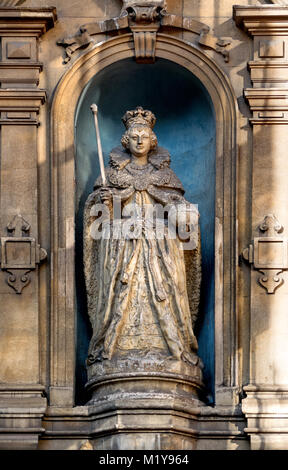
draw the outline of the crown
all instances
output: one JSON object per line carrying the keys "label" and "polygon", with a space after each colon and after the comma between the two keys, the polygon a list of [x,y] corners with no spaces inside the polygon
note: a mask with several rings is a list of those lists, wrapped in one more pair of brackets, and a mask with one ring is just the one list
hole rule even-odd
{"label": "crown", "polygon": [[132,126],[139,124],[142,125],[149,126],[152,130],[156,122],[156,118],[155,116],[152,112],[148,110],[144,110],[142,107],[138,106],[135,110],[127,111],[123,117],[122,120],[127,130]]}

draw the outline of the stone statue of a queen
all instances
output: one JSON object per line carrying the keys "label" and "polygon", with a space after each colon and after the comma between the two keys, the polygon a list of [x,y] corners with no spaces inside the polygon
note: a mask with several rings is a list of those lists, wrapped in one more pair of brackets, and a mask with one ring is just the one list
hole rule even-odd
{"label": "stone statue of a queen", "polygon": [[[105,168],[106,186],[100,176],[95,182],[94,190],[87,199],[84,214],[84,265],[89,315],[93,330],[93,335],[90,343],[87,362],[88,368],[96,367],[98,374],[105,373],[109,364],[129,364],[137,359],[139,366],[146,361],[146,371],[156,363],[158,368],[168,370],[172,363],[184,364],[188,367],[199,367],[199,359],[197,355],[197,341],[193,330],[198,313],[201,277],[201,255],[198,218],[199,214],[197,208],[185,199],[182,184],[170,167],[170,156],[168,151],[158,146],[156,136],[152,130],[156,121],[154,114],[138,106],[135,110],[127,111],[122,119],[126,129],[121,141],[122,145],[111,150],[109,166]],[[92,231],[97,227],[97,237]]]}

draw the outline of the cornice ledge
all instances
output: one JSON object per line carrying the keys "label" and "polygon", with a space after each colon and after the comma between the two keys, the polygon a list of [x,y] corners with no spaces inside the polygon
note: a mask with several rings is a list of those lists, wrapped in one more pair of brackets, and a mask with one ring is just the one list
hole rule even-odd
{"label": "cornice ledge", "polygon": [[52,28],[57,20],[57,14],[56,7],[51,7],[35,8],[21,7],[10,8],[8,7],[0,7],[0,32],[10,32],[32,30],[40,36]]}
{"label": "cornice ledge", "polygon": [[238,5],[233,5],[233,18],[237,26],[244,30],[246,32],[251,35],[284,34],[288,34],[288,6],[278,5],[252,5],[248,6]]}
{"label": "cornice ledge", "polygon": [[254,116],[249,120],[252,125],[257,124],[269,124],[288,125],[288,88],[251,88],[244,90],[244,96],[248,104],[250,109]]}
{"label": "cornice ledge", "polygon": [[40,107],[45,103],[47,98],[47,94],[45,90],[34,88],[24,88],[6,89],[2,88],[4,89],[0,89],[0,111],[15,110],[13,111],[22,110],[27,110],[33,112],[39,113]]}
{"label": "cornice ledge", "polygon": [[46,90],[25,88],[23,89],[18,88],[12,89],[6,89],[2,88],[4,89],[0,89],[0,98],[12,98],[16,100],[21,99],[40,99],[41,101],[46,100]]}
{"label": "cornice ledge", "polygon": [[250,98],[269,98],[284,99],[288,99],[288,88],[248,88],[244,90],[245,97]]}

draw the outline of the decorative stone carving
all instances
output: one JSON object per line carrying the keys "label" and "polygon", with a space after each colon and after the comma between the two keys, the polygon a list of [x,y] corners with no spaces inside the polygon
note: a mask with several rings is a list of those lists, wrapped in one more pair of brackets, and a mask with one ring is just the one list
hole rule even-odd
{"label": "decorative stone carving", "polygon": [[[94,400],[104,400],[108,392],[106,383],[117,375],[117,382],[122,384],[124,394],[127,383],[133,390],[136,378],[147,381],[151,376],[160,378],[158,382],[145,388],[141,392],[156,388],[168,396],[167,379],[171,382],[171,395],[184,394],[183,376],[190,393],[190,397],[196,399],[202,387],[202,366],[197,354],[197,342],[193,329],[198,315],[201,275],[200,243],[198,221],[199,213],[194,205],[185,200],[181,183],[170,167],[170,157],[168,151],[157,146],[157,137],[152,131],[156,118],[151,112],[140,107],[126,113],[123,120],[127,130],[122,139],[123,148],[117,147],[110,153],[110,166],[105,170],[106,187],[101,176],[95,182],[94,191],[86,201],[84,216],[84,263],[89,315],[93,329],[88,355],[88,388],[97,391]],[[164,207],[172,215],[174,227],[178,226],[178,234],[174,236],[168,221],[160,215]],[[189,246],[182,242],[181,227],[188,225],[191,229],[189,233]],[[102,222],[97,219],[98,209],[106,214]],[[100,237],[94,235],[99,222],[101,226]]]}
{"label": "decorative stone carving", "polygon": [[172,27],[194,32],[199,35],[198,44],[213,50],[223,55],[225,61],[229,62],[229,52],[225,49],[230,43],[230,41],[219,39],[211,35],[209,26],[191,18],[167,13],[166,10],[166,2],[162,0],[147,1],[143,0],[136,1],[130,0],[123,0],[123,7],[119,17],[81,26],[79,33],[76,36],[58,41],[57,44],[66,48],[66,56],[64,63],[70,61],[74,52],[87,46],[94,42],[94,36],[98,34],[117,30],[127,32],[127,29],[133,32],[135,48],[135,57],[137,62],[141,63],[145,62],[149,63],[154,62],[155,58],[156,35],[159,28]]}
{"label": "decorative stone carving", "polygon": [[[83,54],[69,69],[57,87],[51,112],[51,130],[53,142],[53,160],[56,164],[52,169],[51,179],[53,186],[53,232],[51,254],[52,285],[51,302],[51,383],[49,391],[50,403],[54,406],[73,406],[75,393],[74,389],[75,371],[75,309],[74,276],[75,272],[74,243],[67,235],[67,226],[61,222],[64,213],[69,227],[69,233],[74,233],[75,213],[74,197],[75,165],[68,164],[75,158],[75,113],[84,88],[95,75],[95,69],[99,72],[108,64],[102,60],[103,52],[111,64],[119,59],[119,50],[121,50],[121,58],[131,58],[131,51],[133,46],[132,35],[126,34],[122,36],[117,34],[107,42],[101,42],[87,54]],[[232,384],[237,372],[237,347],[230,341],[231,333],[236,336],[237,324],[234,320],[236,287],[235,268],[236,256],[230,256],[236,248],[237,240],[236,231],[227,228],[236,225],[235,206],[235,176],[234,167],[237,160],[235,136],[235,128],[237,117],[233,88],[224,71],[207,55],[193,45],[170,34],[159,34],[157,41],[162,57],[177,63],[189,70],[201,80],[215,104],[216,121],[223,122],[223,126],[219,126],[216,137],[220,144],[216,146],[216,192],[220,219],[216,218],[215,235],[216,264],[215,269],[215,284],[217,288],[215,303],[215,320],[217,332],[215,340],[215,361],[216,403],[231,406],[231,395],[236,404],[238,395],[235,388],[230,389],[226,383]],[[110,427],[116,430],[123,420],[122,413]],[[98,427],[99,419],[95,418],[95,432],[101,435],[102,428]],[[63,305],[62,287],[59,292],[59,286],[64,286],[66,299]],[[58,122],[65,122],[60,134]],[[223,181],[228,182],[223,192]],[[64,140],[66,152],[62,154]],[[222,219],[224,213],[224,224],[218,222]],[[64,352],[61,344],[67,344]],[[227,383],[223,379],[223,373],[227,378]],[[227,346],[222,350],[223,341]],[[225,264],[229,269],[221,269]],[[146,422],[146,414],[141,422]],[[118,409],[116,402],[113,411]],[[56,326],[62,324],[61,330]],[[159,414],[156,422],[160,422]]]}
{"label": "decorative stone carving", "polygon": [[245,260],[254,265],[254,268],[263,274],[259,279],[259,283],[266,289],[268,294],[274,294],[276,289],[282,285],[285,281],[279,275],[284,270],[288,269],[288,261],[287,238],[282,237],[278,234],[282,232],[283,228],[277,219],[273,214],[270,214],[265,217],[258,229],[266,234],[262,237],[255,237],[251,245],[243,251],[243,256]]}
{"label": "decorative stone carving", "polygon": [[43,90],[25,88],[27,89],[4,89],[0,89],[0,125],[2,126],[6,125],[9,126],[17,125],[34,126],[38,127],[40,123],[38,117],[41,105],[45,103],[46,97],[46,92]]}
{"label": "decorative stone carving", "polygon": [[[249,61],[248,65],[251,75],[251,79],[254,89],[258,88],[258,95],[262,94],[264,103],[270,97],[265,95],[271,91],[267,88],[278,90],[278,94],[282,94],[285,87],[287,91],[288,69],[288,57],[285,37],[288,35],[288,14],[286,6],[267,5],[263,6],[253,5],[247,7],[236,5],[233,8],[233,16],[237,25],[253,37],[253,43],[254,49],[253,60]],[[262,123],[253,119],[252,124]],[[282,123],[287,123],[287,115],[285,115],[285,122]],[[248,93],[252,90],[248,89]],[[275,124],[280,123],[276,121]],[[264,124],[268,123],[263,121]]]}
{"label": "decorative stone carving", "polygon": [[140,0],[123,0],[123,5],[121,15],[125,15],[128,13],[131,19],[137,23],[150,23],[156,20],[160,20],[161,15],[165,14],[166,8],[166,0],[154,0],[150,1]]}
{"label": "decorative stone carving", "polygon": [[11,235],[7,237],[1,237],[1,269],[6,271],[9,275],[7,279],[8,284],[15,290],[17,294],[21,294],[24,287],[26,287],[30,282],[30,278],[29,274],[32,270],[36,269],[36,265],[47,258],[47,252],[37,244],[35,238],[29,237],[30,225],[21,215],[16,215],[8,225],[7,230]]}

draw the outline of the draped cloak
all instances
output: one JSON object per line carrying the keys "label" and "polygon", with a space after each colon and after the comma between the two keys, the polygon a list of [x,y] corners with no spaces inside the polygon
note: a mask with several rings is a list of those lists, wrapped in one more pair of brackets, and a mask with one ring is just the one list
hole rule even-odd
{"label": "draped cloak", "polygon": [[[198,347],[193,329],[198,315],[201,277],[201,258],[200,235],[197,223],[198,242],[192,250],[182,250],[181,241],[177,236],[171,239],[165,226],[163,238],[157,236],[154,225],[140,231],[140,235],[131,238],[123,236],[113,237],[112,216],[107,223],[110,229],[110,237],[101,237],[97,240],[91,236],[91,228],[95,218],[91,210],[95,204],[101,203],[100,194],[103,179],[99,177],[95,182],[94,189],[86,201],[84,212],[84,268],[87,296],[88,312],[93,330],[93,335],[90,343],[87,363],[89,364],[123,354],[135,353],[141,355],[153,352],[195,364],[197,360],[196,352]],[[184,192],[181,182],[170,168],[170,157],[168,151],[159,147],[149,153],[148,164],[138,168],[132,165],[130,153],[119,146],[111,151],[109,167],[105,168],[107,186],[120,203],[122,209],[135,202],[140,208],[147,204],[160,204],[164,206],[191,205],[183,196]],[[126,221],[125,217],[119,222],[121,228]]]}

